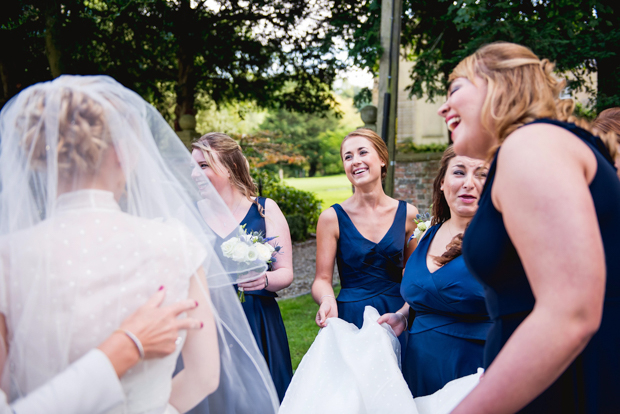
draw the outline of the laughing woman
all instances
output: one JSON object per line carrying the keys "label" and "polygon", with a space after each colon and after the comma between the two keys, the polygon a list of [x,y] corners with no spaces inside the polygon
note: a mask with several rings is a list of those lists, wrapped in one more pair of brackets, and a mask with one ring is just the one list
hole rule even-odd
{"label": "laughing woman", "polygon": [[554,65],[545,59],[541,60],[526,47],[509,43],[495,43],[483,47],[459,63],[451,75],[448,99],[439,112],[449,123],[456,153],[476,158],[493,157],[476,216],[472,220],[463,240],[463,252],[466,264],[484,286],[487,306],[492,322],[485,347],[485,378],[452,413],[612,413],[618,410],[617,390],[620,383],[620,329],[620,237],[620,184],[610,155],[599,138],[592,135],[588,124],[572,117],[573,101],[558,99],[565,85],[553,76]]}
{"label": "laughing woman", "polygon": [[[416,243],[412,242],[407,246],[406,242],[414,230],[414,221],[417,211],[414,206],[391,198],[384,193],[381,183],[387,172],[388,154],[386,145],[378,135],[369,129],[359,129],[346,136],[341,145],[341,155],[347,177],[355,189],[354,194],[342,203],[334,205],[321,214],[317,228],[317,252],[315,280],[312,287],[313,298],[320,305],[315,322],[321,327],[326,326],[328,318],[338,317],[361,328],[365,306],[373,306],[381,314],[398,311],[404,303],[399,291],[403,268]],[[337,262],[342,289],[336,299],[332,286],[334,261]]]}

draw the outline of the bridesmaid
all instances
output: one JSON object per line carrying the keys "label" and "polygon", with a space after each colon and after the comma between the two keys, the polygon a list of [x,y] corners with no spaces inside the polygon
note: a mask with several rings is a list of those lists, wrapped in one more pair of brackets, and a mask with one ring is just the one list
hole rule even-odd
{"label": "bridesmaid", "polygon": [[[401,294],[407,302],[400,312],[408,317],[411,307],[415,313],[415,318],[407,334],[407,348],[404,354],[403,375],[414,397],[432,394],[454,379],[476,373],[478,367],[482,367],[484,345],[490,322],[486,309],[483,288],[467,269],[461,254],[461,243],[464,231],[476,212],[478,199],[487,176],[483,161],[457,155],[450,146],[444,153],[433,189],[432,227],[427,230],[407,263],[401,287]],[[388,322],[397,334],[406,329],[406,325],[400,316],[388,313],[379,319],[379,323]]]}
{"label": "bridesmaid", "polygon": [[281,249],[276,257],[276,261],[267,272],[255,280],[239,284],[239,288],[244,290],[245,300],[242,304],[246,316],[259,348],[265,357],[279,397],[281,402],[292,377],[292,366],[286,331],[276,299],[278,291],[289,286],[293,282],[292,246],[288,224],[277,204],[271,199],[256,196],[256,187],[250,175],[249,166],[237,142],[223,133],[208,133],[192,144],[192,155],[227,205],[235,218],[248,232],[259,231],[269,237],[277,237],[273,243],[280,245]]}
{"label": "bridesmaid", "polygon": [[[373,306],[381,314],[398,311],[403,305],[404,301],[400,295],[400,284],[405,263],[417,244],[414,239],[407,247],[407,241],[415,228],[414,219],[418,211],[414,206],[391,198],[384,193],[381,183],[387,172],[388,154],[387,147],[381,138],[371,130],[361,128],[346,136],[341,145],[341,155],[347,177],[354,187],[354,195],[340,204],[335,204],[320,215],[317,227],[317,241],[316,274],[312,289],[313,298],[320,306],[316,316],[316,324],[325,328],[328,318],[338,317],[361,328],[365,306]],[[342,288],[336,300],[332,287],[334,260],[337,264]]]}
{"label": "bridesmaid", "polygon": [[493,322],[487,337],[484,359],[487,369],[483,380],[452,413],[618,413],[618,385],[620,381],[620,255],[620,185],[612,159],[600,139],[592,135],[590,125],[572,116],[574,101],[558,97],[566,85],[554,76],[554,65],[545,59],[540,59],[526,47],[510,43],[498,42],[483,47],[459,63],[450,76],[448,100],[439,110],[451,130],[456,153],[476,158],[493,157],[476,216],[472,220],[463,240],[463,255],[468,268],[484,286],[487,307]]}

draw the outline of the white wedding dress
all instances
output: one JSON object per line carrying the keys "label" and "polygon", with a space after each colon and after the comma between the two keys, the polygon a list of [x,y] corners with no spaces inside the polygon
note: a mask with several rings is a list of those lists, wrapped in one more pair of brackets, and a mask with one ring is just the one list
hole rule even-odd
{"label": "white wedding dress", "polygon": [[482,369],[476,374],[454,380],[432,395],[414,399],[400,371],[400,344],[389,326],[376,324],[379,313],[373,307],[366,307],[364,314],[364,323],[362,329],[340,319],[334,318],[329,319],[327,327],[322,329],[296,371],[281,406],[279,414],[447,414],[478,384]]}
{"label": "white wedding dress", "polygon": [[[0,287],[2,308],[0,312],[7,315],[8,331],[14,333],[13,348],[21,354],[19,359],[27,361],[30,368],[14,373],[13,383],[4,385],[11,389],[12,399],[31,392],[105,340],[119,325],[163,285],[167,290],[164,306],[187,298],[190,278],[206,258],[206,251],[186,228],[178,221],[160,222],[132,216],[122,212],[112,193],[98,190],[82,190],[61,195],[58,199],[55,217],[11,237],[11,246],[1,245],[7,280],[15,281]],[[170,397],[172,375],[181,346],[166,358],[143,361],[134,366],[121,380],[125,396],[125,403],[109,413],[163,413]],[[23,326],[20,322],[24,314],[39,312],[31,325]],[[30,302],[21,303],[10,300],[24,296],[16,290],[29,291]],[[47,257],[42,260],[39,248],[43,245],[49,247]],[[68,333],[59,340],[57,331]],[[10,260],[6,254],[11,251]],[[41,277],[47,273],[49,278]]]}

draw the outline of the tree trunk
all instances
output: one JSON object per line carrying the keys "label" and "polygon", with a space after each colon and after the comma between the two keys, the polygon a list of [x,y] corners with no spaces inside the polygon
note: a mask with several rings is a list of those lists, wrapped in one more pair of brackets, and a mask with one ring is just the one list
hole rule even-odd
{"label": "tree trunk", "polygon": [[59,45],[60,30],[62,25],[62,17],[60,11],[60,6],[55,0],[50,0],[45,3],[45,36],[46,54],[48,59],[50,71],[53,78],[55,78],[63,74],[62,55]]}
{"label": "tree trunk", "polygon": [[193,18],[189,0],[181,0],[180,5],[177,22],[177,37],[179,44],[179,49],[177,57],[178,67],[178,82],[176,90],[176,104],[175,112],[176,118],[174,124],[175,130],[180,131],[179,119],[183,115],[188,114],[195,115],[195,110],[194,106],[195,102],[196,80],[194,62],[195,55],[194,48],[192,44],[191,29],[188,24]]}

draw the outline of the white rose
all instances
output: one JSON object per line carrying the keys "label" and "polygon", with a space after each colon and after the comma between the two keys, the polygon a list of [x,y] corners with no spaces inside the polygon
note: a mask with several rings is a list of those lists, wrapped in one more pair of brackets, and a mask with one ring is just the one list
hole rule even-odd
{"label": "white rose", "polygon": [[248,249],[246,253],[246,262],[252,262],[256,260],[259,256],[259,254],[257,250],[257,245],[253,245],[248,248]]}
{"label": "white rose", "polygon": [[418,229],[420,228],[415,228],[413,236],[418,240],[420,239],[421,234],[424,234]]}
{"label": "white rose", "polygon": [[242,242],[240,242],[235,245],[233,249],[232,256],[233,260],[238,261],[236,262],[241,262],[246,260],[247,253],[249,249],[248,245]]}
{"label": "white rose", "polygon": [[417,224],[417,229],[418,229],[422,232],[424,232],[427,228],[426,222],[421,222]]}
{"label": "white rose", "polygon": [[221,248],[223,253],[225,257],[229,258],[232,257],[233,252],[235,247],[239,242],[239,238],[235,237],[234,237],[221,244]]}
{"label": "white rose", "polygon": [[271,244],[267,243],[266,246],[267,246],[269,250],[271,255],[273,255],[273,254],[275,250],[275,249]]}
{"label": "white rose", "polygon": [[256,244],[255,247],[258,254],[258,258],[262,261],[266,262],[271,260],[271,259],[273,248],[270,249],[271,246],[268,244]]}

